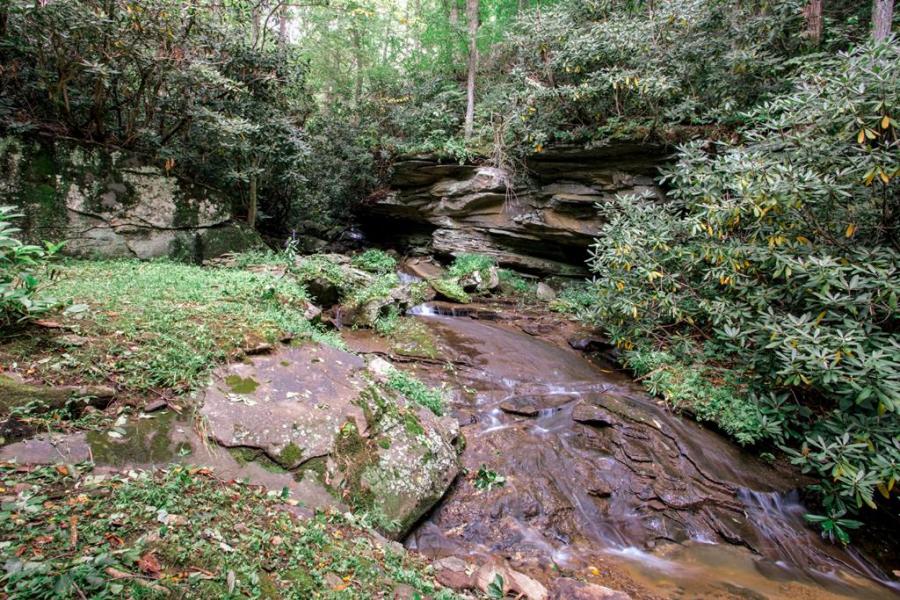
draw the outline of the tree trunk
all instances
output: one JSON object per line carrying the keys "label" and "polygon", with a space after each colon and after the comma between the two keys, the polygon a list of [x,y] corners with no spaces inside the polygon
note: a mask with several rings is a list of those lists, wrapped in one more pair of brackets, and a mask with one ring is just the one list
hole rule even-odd
{"label": "tree trunk", "polygon": [[257,219],[258,207],[258,175],[256,171],[259,163],[258,159],[254,158],[252,162],[252,167],[253,171],[250,175],[249,180],[249,204],[248,209],[247,222],[250,228],[255,228],[255,224]]}
{"label": "tree trunk", "polygon": [[468,24],[469,49],[468,64],[467,91],[467,105],[465,117],[464,132],[465,138],[469,139],[473,133],[474,125],[475,95],[475,82],[478,63],[477,34],[479,26],[479,0],[466,0],[466,9]]}
{"label": "tree trunk", "polygon": [[455,31],[458,26],[459,22],[459,12],[457,0],[450,0],[449,7],[449,21],[451,28]]}
{"label": "tree trunk", "polygon": [[360,33],[358,27],[354,26],[351,31],[351,35],[354,54],[355,66],[354,104],[358,107],[361,101],[363,81],[363,59]]}
{"label": "tree trunk", "polygon": [[876,41],[883,41],[890,35],[892,26],[894,0],[874,0],[873,7],[873,36]]}
{"label": "tree trunk", "polygon": [[279,43],[282,45],[286,45],[288,41],[288,14],[289,8],[287,3],[281,5],[279,15]]}
{"label": "tree trunk", "polygon": [[823,30],[823,0],[810,0],[804,9],[803,13],[806,23],[806,36],[812,45],[818,47],[821,41]]}

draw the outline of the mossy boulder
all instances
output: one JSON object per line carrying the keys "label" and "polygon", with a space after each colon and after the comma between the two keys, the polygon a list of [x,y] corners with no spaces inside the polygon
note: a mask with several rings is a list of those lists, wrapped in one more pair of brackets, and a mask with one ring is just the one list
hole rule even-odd
{"label": "mossy boulder", "polygon": [[439,298],[459,303],[465,304],[470,302],[471,298],[456,279],[448,278],[442,279],[434,279],[429,282]]}
{"label": "mossy boulder", "polygon": [[208,427],[209,436],[223,447],[244,449],[306,480],[311,477],[350,507],[370,513],[385,533],[399,538],[443,496],[458,472],[458,456],[453,443],[459,432],[454,418],[440,418],[374,380],[361,357],[330,347],[310,343],[285,348],[268,355],[255,357],[219,370],[205,393],[200,413]]}

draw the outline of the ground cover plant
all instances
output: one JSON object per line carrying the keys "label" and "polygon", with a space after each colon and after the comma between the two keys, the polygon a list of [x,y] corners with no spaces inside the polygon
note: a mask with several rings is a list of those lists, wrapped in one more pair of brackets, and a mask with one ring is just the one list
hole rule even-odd
{"label": "ground cover plant", "polygon": [[0,513],[0,555],[7,566],[0,580],[6,598],[166,598],[170,597],[263,598],[370,598],[402,589],[409,594],[446,600],[457,597],[434,582],[425,564],[368,531],[366,523],[348,515],[322,513],[300,517],[275,494],[255,486],[221,482],[204,469],[176,467],[156,472],[94,473],[89,465],[59,465],[55,467],[26,467],[3,462],[0,467],[3,500]]}
{"label": "ground cover plant", "polygon": [[303,317],[308,300],[303,287],[291,278],[268,272],[253,272],[235,268],[207,268],[166,261],[144,262],[133,260],[112,261],[68,261],[59,265],[56,279],[47,291],[66,306],[50,318],[52,328],[9,339],[0,349],[5,365],[50,383],[95,382],[113,385],[130,394],[146,397],[168,392],[183,393],[200,386],[213,367],[246,351],[293,336],[337,343],[337,339],[318,330]]}

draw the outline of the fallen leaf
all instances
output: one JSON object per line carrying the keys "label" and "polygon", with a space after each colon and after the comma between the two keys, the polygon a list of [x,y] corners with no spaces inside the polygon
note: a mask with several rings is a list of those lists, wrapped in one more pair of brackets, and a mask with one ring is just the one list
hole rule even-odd
{"label": "fallen leaf", "polygon": [[137,563],[139,569],[143,572],[155,578],[158,577],[162,570],[162,567],[158,560],[151,551],[140,558]]}
{"label": "fallen leaf", "polygon": [[43,320],[39,319],[32,322],[38,326],[50,329],[62,329],[66,327],[57,321],[49,320]]}

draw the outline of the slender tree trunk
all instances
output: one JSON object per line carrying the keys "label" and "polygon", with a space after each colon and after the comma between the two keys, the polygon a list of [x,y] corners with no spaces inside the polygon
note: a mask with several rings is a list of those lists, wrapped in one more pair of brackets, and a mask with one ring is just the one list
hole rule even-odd
{"label": "slender tree trunk", "polygon": [[363,60],[360,31],[355,25],[351,31],[351,36],[354,54],[355,64],[355,76],[354,103],[358,107],[361,101],[363,82]]}
{"label": "slender tree trunk", "polygon": [[873,23],[873,36],[876,41],[881,41],[886,39],[891,33],[893,14],[894,0],[874,0],[872,17]]}
{"label": "slender tree trunk", "polygon": [[255,48],[261,38],[262,18],[262,2],[261,0],[253,4],[251,11],[251,35],[252,37],[251,42],[253,47]]}
{"label": "slender tree trunk", "polygon": [[475,94],[475,84],[478,61],[477,36],[479,25],[479,0],[466,0],[466,9],[468,24],[469,49],[468,64],[467,91],[467,105],[465,117],[464,134],[466,139],[470,138],[473,132],[474,126]]}
{"label": "slender tree trunk", "polygon": [[257,170],[259,163],[259,158],[254,158],[251,163],[253,170],[249,178],[249,204],[248,209],[247,222],[250,228],[255,228],[255,224],[257,219],[258,207],[258,177]]}
{"label": "slender tree trunk", "polygon": [[450,0],[449,5],[449,22],[451,26],[451,29],[455,30],[459,24],[459,11],[458,4],[457,0]]}
{"label": "slender tree trunk", "polygon": [[803,12],[806,23],[806,36],[812,45],[817,47],[820,44],[823,32],[823,0],[810,0],[804,9]]}
{"label": "slender tree trunk", "polygon": [[288,16],[289,8],[287,3],[281,4],[279,15],[279,43],[282,45],[286,45],[288,41]]}

